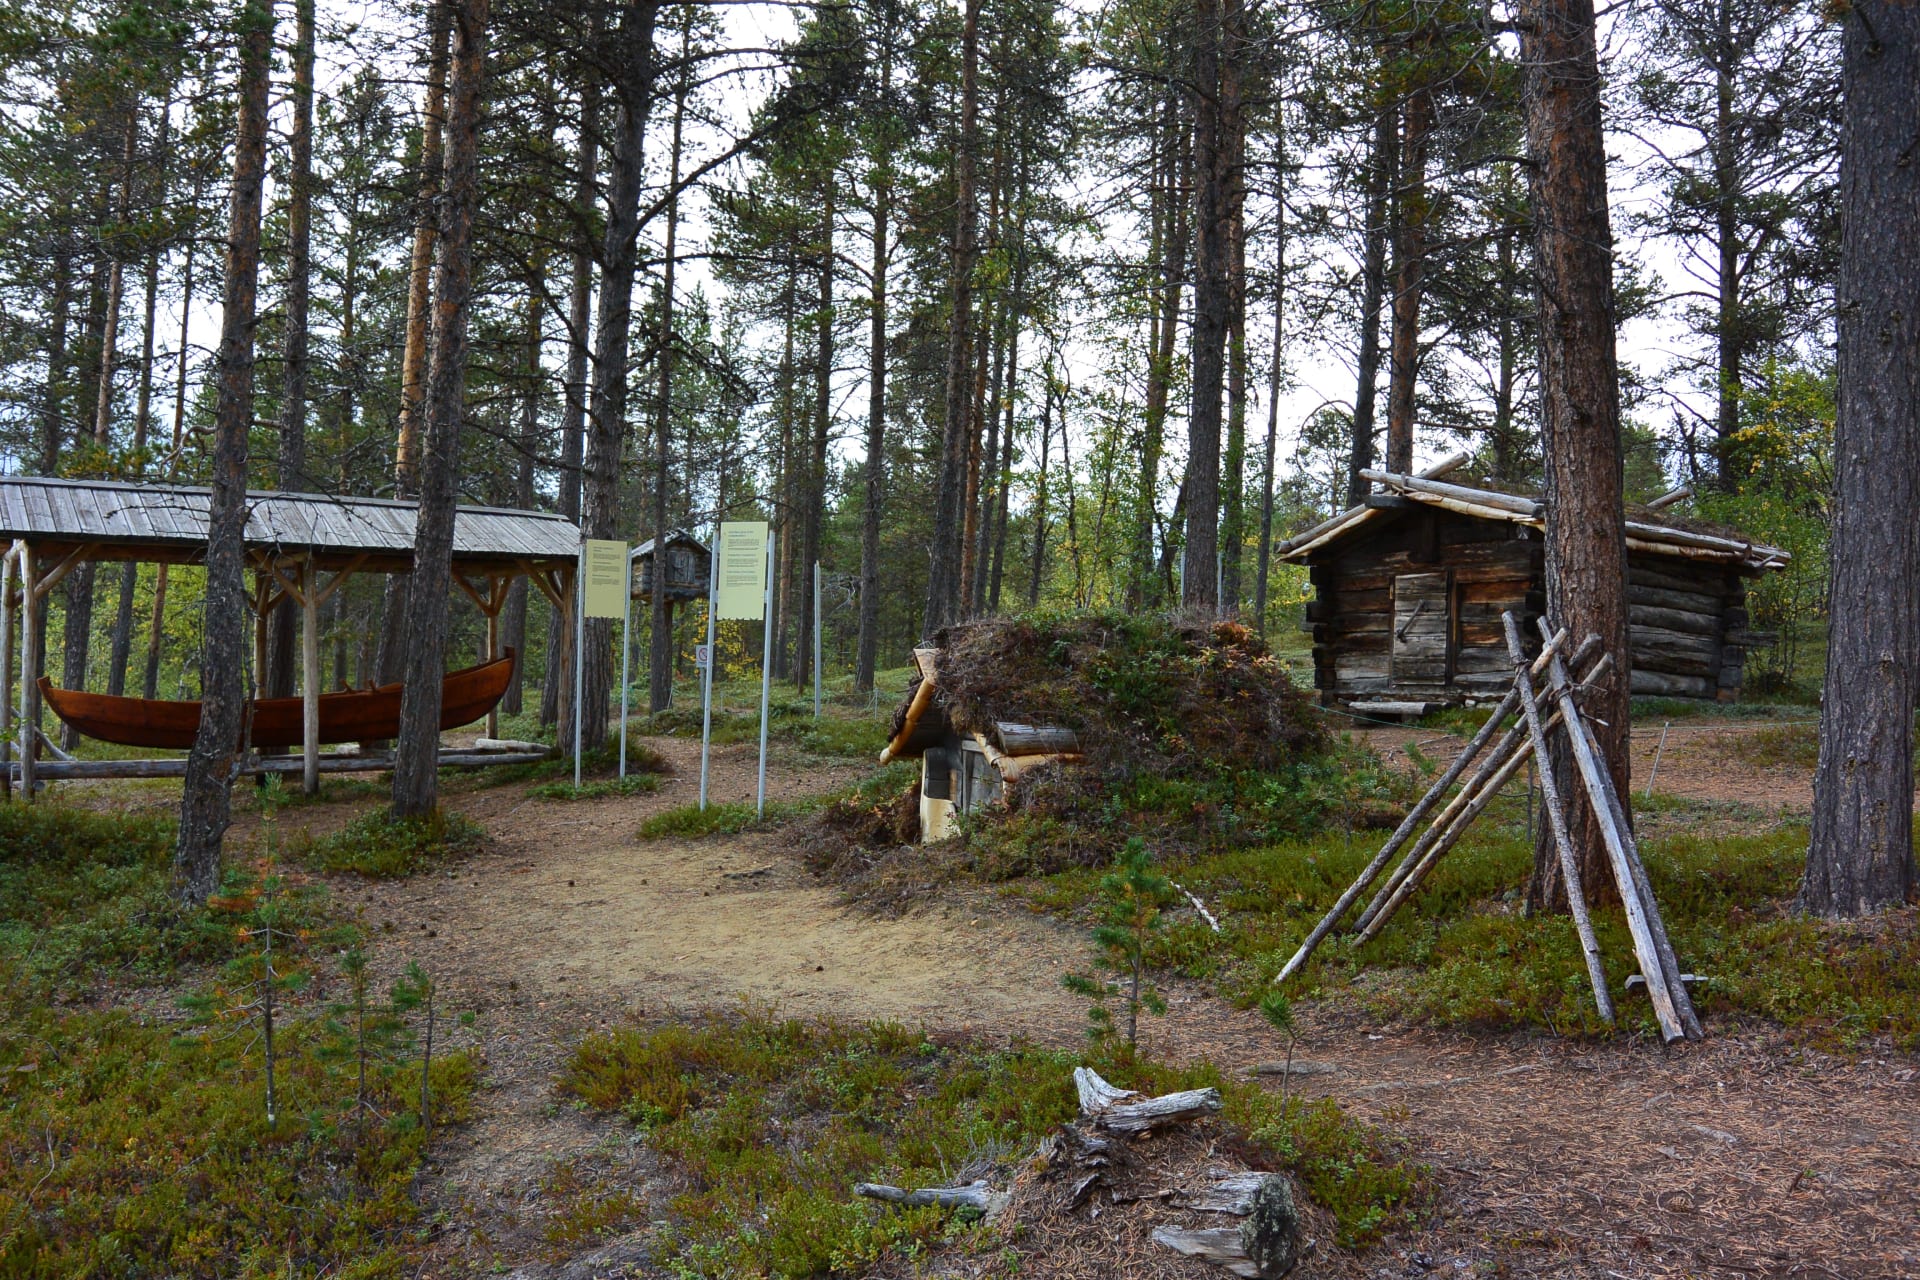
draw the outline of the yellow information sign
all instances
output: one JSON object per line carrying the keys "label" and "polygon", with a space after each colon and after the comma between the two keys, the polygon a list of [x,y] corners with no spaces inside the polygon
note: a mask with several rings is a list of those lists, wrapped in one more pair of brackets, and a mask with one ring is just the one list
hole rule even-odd
{"label": "yellow information sign", "polygon": [[628,593],[628,544],[623,541],[587,539],[584,543],[584,616],[595,618],[623,618],[626,612]]}
{"label": "yellow information sign", "polygon": [[767,521],[722,522],[715,554],[715,615],[718,619],[761,620],[765,613]]}

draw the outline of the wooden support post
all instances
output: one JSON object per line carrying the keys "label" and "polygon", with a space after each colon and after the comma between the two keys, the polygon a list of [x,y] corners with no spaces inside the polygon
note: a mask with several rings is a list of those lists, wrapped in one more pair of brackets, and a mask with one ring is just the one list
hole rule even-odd
{"label": "wooden support post", "polygon": [[[488,602],[490,607],[485,611],[486,625],[486,660],[491,661],[500,658],[500,639],[499,614],[506,598],[506,579],[494,574],[489,580]],[[486,719],[486,735],[490,738],[499,738],[499,716],[497,700],[489,709]]]}
{"label": "wooden support post", "polygon": [[44,606],[35,576],[36,565],[31,544],[23,541],[16,544],[22,585],[21,644],[22,659],[21,668],[23,702],[19,746],[21,791],[24,799],[33,799],[38,744],[36,732],[40,716],[40,693],[37,682],[37,675],[42,661],[39,619]]}
{"label": "wooden support post", "polygon": [[267,689],[268,616],[270,607],[272,575],[268,570],[257,569],[255,596],[253,604],[254,620],[254,697],[258,699],[266,697]]}
{"label": "wooden support post", "polygon": [[300,570],[298,598],[302,608],[302,663],[303,735],[303,793],[310,796],[318,794],[320,786],[318,769],[320,728],[319,701],[321,682],[318,611],[318,575],[311,552]]}
{"label": "wooden support post", "polygon": [[11,750],[8,735],[12,720],[13,698],[13,637],[15,617],[12,594],[12,574],[18,547],[16,542],[0,560],[0,800],[10,800],[12,796]]}
{"label": "wooden support post", "polygon": [[[1637,957],[1665,1041],[1702,1037],[1703,1031],[1680,976],[1680,970],[1610,774],[1589,737],[1564,668],[1556,663],[1548,667],[1549,688],[1565,714],[1570,746],[1604,841],[1621,896]],[[1518,637],[1510,614],[1505,619],[1511,637]]]}
{"label": "wooden support post", "polygon": [[[1610,1025],[1616,1021],[1602,961],[1581,884],[1578,858],[1573,846],[1547,746],[1546,733],[1532,687],[1530,665],[1521,642],[1518,627],[1511,612],[1505,612],[1502,617],[1510,655],[1515,663],[1516,683],[1539,768],[1540,783],[1551,834],[1561,863],[1570,909],[1581,943],[1599,1014]],[[1569,737],[1578,742],[1577,724],[1568,723]],[[1570,692],[1562,712],[1571,717],[1572,700]]]}

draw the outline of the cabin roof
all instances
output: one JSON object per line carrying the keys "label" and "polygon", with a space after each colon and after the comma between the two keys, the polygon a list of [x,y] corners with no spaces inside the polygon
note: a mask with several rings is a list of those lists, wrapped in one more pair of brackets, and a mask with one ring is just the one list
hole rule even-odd
{"label": "cabin roof", "polygon": [[[710,550],[706,544],[685,530],[676,530],[669,533],[666,539],[669,545],[690,545],[703,554],[710,554]],[[638,544],[632,554],[636,559],[650,557],[654,552],[655,539],[648,539]]]}
{"label": "cabin roof", "polygon": [[[0,539],[22,539],[41,546],[93,548],[84,558],[188,562],[204,557],[211,490],[205,487],[20,476],[0,476]],[[274,555],[314,554],[325,568],[355,560],[370,569],[402,572],[412,569],[417,503],[405,500],[250,490],[245,540],[249,550]],[[461,505],[456,512],[453,553],[455,563],[472,569],[486,565],[550,567],[577,562],[580,544],[578,527],[560,514]]]}
{"label": "cabin roof", "polygon": [[[1381,489],[1362,503],[1280,544],[1280,557],[1297,563],[1317,560],[1388,518],[1416,506],[1433,507],[1476,518],[1543,528],[1545,505],[1540,499],[1448,483],[1431,478],[1368,470],[1361,474]],[[1789,552],[1730,533],[1708,533],[1663,520],[1651,513],[1635,510],[1625,523],[1628,550],[1720,564],[1749,575],[1783,567],[1790,559]]]}

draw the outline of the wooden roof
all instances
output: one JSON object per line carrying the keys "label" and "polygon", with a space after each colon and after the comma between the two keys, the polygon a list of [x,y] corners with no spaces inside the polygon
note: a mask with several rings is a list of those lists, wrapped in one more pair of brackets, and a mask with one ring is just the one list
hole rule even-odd
{"label": "wooden roof", "polygon": [[[1300,562],[1311,561],[1385,517],[1416,505],[1432,506],[1476,518],[1509,522],[1543,529],[1545,504],[1536,499],[1447,483],[1432,478],[1368,470],[1360,474],[1383,490],[1360,504],[1280,544],[1281,558]],[[1755,574],[1782,567],[1791,560],[1788,551],[1732,536],[1705,533],[1638,516],[1625,522],[1628,551],[1719,563],[1743,573]]]}
{"label": "wooden roof", "polygon": [[[211,490],[203,487],[13,476],[0,477],[0,540],[20,539],[55,552],[90,547],[86,559],[192,563],[204,557]],[[375,571],[404,572],[412,568],[417,503],[399,500],[251,490],[245,539],[250,553],[269,558],[313,555],[322,568],[357,566]],[[453,558],[465,570],[546,568],[576,563],[580,544],[577,526],[562,516],[542,512],[463,506],[456,510]]]}

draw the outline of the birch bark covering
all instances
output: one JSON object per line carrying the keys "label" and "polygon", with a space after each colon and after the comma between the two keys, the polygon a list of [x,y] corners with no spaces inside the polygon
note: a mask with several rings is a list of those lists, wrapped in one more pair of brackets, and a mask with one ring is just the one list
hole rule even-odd
{"label": "birch bark covering", "polygon": [[[1542,414],[1545,466],[1547,607],[1552,623],[1578,636],[1597,633],[1615,661],[1607,681],[1588,696],[1598,747],[1620,795],[1628,794],[1628,619],[1619,406],[1611,271],[1612,249],[1592,0],[1525,0],[1515,9],[1525,73],[1524,91],[1536,243]],[[1591,814],[1582,814],[1572,828],[1583,879],[1597,897],[1611,884],[1604,846]],[[1566,899],[1545,840],[1537,849],[1528,903],[1535,909],[1565,909]],[[1551,764],[1565,786],[1572,785],[1571,761],[1563,743]]]}
{"label": "birch bark covering", "polygon": [[428,815],[437,805],[438,750],[460,436],[465,409],[465,386],[472,279],[473,224],[478,197],[478,130],[483,87],[489,0],[461,0],[449,6],[453,32],[441,222],[435,277],[431,363],[428,378],[413,567],[409,595],[409,643],[393,782],[393,816],[400,818]]}
{"label": "birch bark covering", "polygon": [[1830,556],[1831,623],[1810,849],[1799,897],[1800,909],[1830,916],[1857,916],[1904,902],[1914,889],[1912,719],[1920,657],[1920,276],[1914,256],[1920,241],[1920,166],[1915,163],[1914,125],[1920,118],[1920,4],[1860,0],[1843,20],[1845,105],[1841,160],[1843,235],[1839,280],[1838,412],[1834,445],[1837,503]]}
{"label": "birch bark covering", "polygon": [[241,13],[240,93],[223,302],[207,546],[201,720],[184,776],[180,822],[173,864],[174,894],[185,902],[198,907],[218,886],[222,840],[231,816],[229,788],[240,739],[247,692],[244,660],[248,612],[243,541],[247,512],[248,437],[253,417],[254,333],[273,23],[272,0],[249,0]]}

